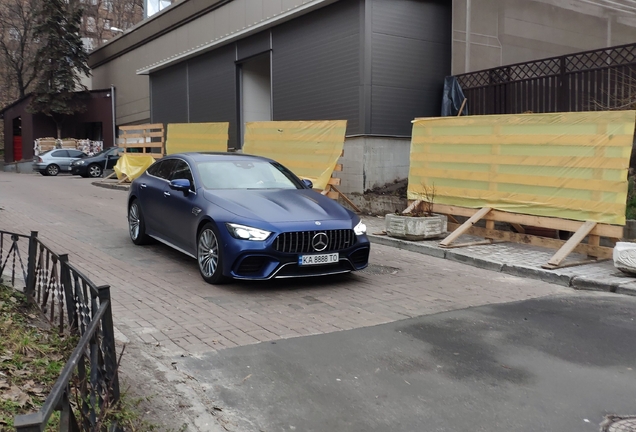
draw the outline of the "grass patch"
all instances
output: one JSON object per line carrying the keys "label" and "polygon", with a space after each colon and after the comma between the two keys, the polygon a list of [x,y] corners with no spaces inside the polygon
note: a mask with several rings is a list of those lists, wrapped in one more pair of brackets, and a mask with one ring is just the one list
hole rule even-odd
{"label": "grass patch", "polygon": [[[77,342],[77,337],[61,336],[53,330],[35,306],[28,304],[25,297],[15,290],[0,285],[0,430],[12,430],[14,417],[20,414],[37,411],[44,401],[62,368]],[[55,415],[50,422],[50,427],[46,430],[53,430],[59,420],[59,415]]]}
{"label": "grass patch", "polygon": [[[13,431],[13,422],[16,415],[37,411],[44,402],[79,339],[75,336],[61,335],[48,322],[36,306],[27,303],[25,296],[10,288],[0,285],[0,432]],[[107,407],[100,415],[101,430],[108,430],[108,426],[116,421],[119,426],[126,430],[142,432],[159,430],[156,426],[144,419],[140,412],[140,404],[147,402],[148,398],[135,398],[124,392],[117,406]],[[59,412],[55,411],[49,422],[45,431],[57,431],[59,426]],[[79,412],[75,410],[79,422]]]}

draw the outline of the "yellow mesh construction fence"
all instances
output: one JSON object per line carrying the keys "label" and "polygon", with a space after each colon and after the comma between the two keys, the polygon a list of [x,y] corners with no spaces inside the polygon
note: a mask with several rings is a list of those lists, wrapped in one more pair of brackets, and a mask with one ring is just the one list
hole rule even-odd
{"label": "yellow mesh construction fence", "polygon": [[614,111],[610,112],[588,112],[427,118],[414,120],[411,148],[408,199],[423,199],[425,186],[436,190],[435,203],[475,208],[486,207],[518,213],[611,224],[624,225],[627,189],[627,177],[633,140],[636,111]]}

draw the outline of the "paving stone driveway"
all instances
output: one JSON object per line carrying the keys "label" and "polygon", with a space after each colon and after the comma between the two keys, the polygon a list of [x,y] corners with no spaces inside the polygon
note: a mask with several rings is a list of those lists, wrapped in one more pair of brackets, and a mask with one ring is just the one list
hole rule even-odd
{"label": "paving stone driveway", "polygon": [[380,245],[372,245],[370,269],[354,274],[329,278],[281,280],[262,283],[239,282],[221,286],[207,285],[199,276],[196,261],[160,244],[143,247],[134,246],[128,236],[126,218],[126,192],[95,187],[90,180],[62,175],[55,177],[0,172],[0,228],[25,233],[35,229],[44,241],[60,253],[68,252],[71,261],[85,271],[96,284],[111,284],[115,325],[125,336],[154,345],[161,344],[171,354],[186,352],[193,354],[264,341],[371,326],[417,316],[478,305],[507,302],[570,292],[568,289],[538,281],[519,278],[466,266],[457,263]]}

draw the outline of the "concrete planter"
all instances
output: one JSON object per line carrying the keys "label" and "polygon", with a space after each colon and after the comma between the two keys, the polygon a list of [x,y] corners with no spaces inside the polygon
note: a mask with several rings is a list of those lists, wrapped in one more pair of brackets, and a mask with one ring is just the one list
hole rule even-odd
{"label": "concrete planter", "polygon": [[447,216],[438,214],[427,217],[420,217],[406,216],[395,214],[387,214],[385,217],[385,229],[388,235],[392,237],[410,240],[422,240],[439,237],[446,233],[447,229]]}

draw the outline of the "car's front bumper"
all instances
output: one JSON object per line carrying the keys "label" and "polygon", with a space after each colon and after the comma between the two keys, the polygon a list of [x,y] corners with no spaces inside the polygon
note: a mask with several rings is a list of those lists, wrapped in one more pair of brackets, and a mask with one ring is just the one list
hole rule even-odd
{"label": "car's front bumper", "polygon": [[226,273],[234,279],[265,280],[276,278],[284,278],[318,276],[344,273],[361,270],[367,267],[370,248],[370,244],[366,236],[359,236],[355,244],[343,250],[324,252],[329,253],[339,252],[339,262],[330,264],[305,266],[298,265],[299,253],[281,253],[272,248],[267,248],[260,250],[244,250],[236,256],[227,264]]}
{"label": "car's front bumper", "polygon": [[84,165],[72,165],[71,168],[71,174],[74,175],[86,175],[87,173],[87,167],[84,163]]}

